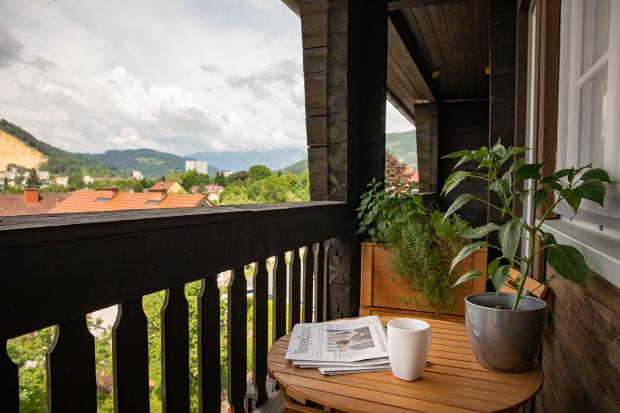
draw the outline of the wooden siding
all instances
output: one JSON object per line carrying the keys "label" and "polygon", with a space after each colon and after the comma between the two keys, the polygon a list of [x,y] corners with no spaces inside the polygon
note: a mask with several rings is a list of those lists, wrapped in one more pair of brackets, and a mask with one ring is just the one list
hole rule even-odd
{"label": "wooden siding", "polygon": [[416,134],[417,156],[419,176],[419,188],[421,192],[437,192],[437,186],[438,148],[438,125],[437,106],[433,103],[415,105],[416,119]]}
{"label": "wooden siding", "polygon": [[[476,149],[487,144],[489,135],[489,105],[485,100],[478,102],[461,102],[445,103],[438,105],[439,113],[439,135],[438,154],[439,158],[438,169],[438,192],[442,188],[445,181],[452,171],[455,161],[450,159],[441,159],[442,156],[455,151],[465,149]],[[445,197],[438,197],[438,206],[444,210],[462,193],[469,192],[480,197],[486,197],[486,189],[482,181],[469,179]],[[484,225],[487,221],[487,210],[480,203],[470,202],[460,209],[460,215],[473,226]],[[467,169],[467,163],[460,169]]]}
{"label": "wooden siding", "polygon": [[[620,290],[598,274],[591,273],[589,287],[585,290],[567,281],[559,280],[550,283],[550,293],[547,297],[548,307],[547,327],[543,341],[542,364],[545,379],[542,390],[537,399],[537,411],[552,412],[610,412],[617,411],[620,394],[620,315]],[[548,274],[552,273],[552,269],[548,267]]]}

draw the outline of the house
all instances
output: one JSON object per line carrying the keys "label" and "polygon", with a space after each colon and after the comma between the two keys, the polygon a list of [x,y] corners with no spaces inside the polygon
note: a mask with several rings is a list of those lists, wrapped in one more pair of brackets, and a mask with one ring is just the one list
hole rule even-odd
{"label": "house", "polygon": [[46,193],[42,194],[35,188],[26,188],[23,193],[4,193],[0,194],[0,217],[13,216],[43,214],[49,213],[54,208],[59,205],[71,195],[69,194],[50,194]]}
{"label": "house", "polygon": [[224,189],[224,187],[219,185],[194,185],[191,189],[191,193],[201,193],[207,195],[207,198],[212,202],[219,203],[220,196]]}
{"label": "house", "polygon": [[48,171],[37,171],[39,178],[43,183],[48,183],[50,179],[50,172]]}
{"label": "house", "polygon": [[[219,370],[221,338],[218,274],[231,269],[233,275],[227,286],[227,396],[233,413],[270,401],[265,382],[268,342],[268,277],[273,277],[272,338],[282,337],[298,322],[357,316],[359,312],[361,249],[353,222],[360,195],[372,179],[384,179],[386,98],[416,126],[419,182],[421,192],[439,192],[455,164],[442,156],[460,149],[473,150],[496,141],[533,148],[530,160],[541,163],[543,176],[564,167],[591,162],[610,171],[615,183],[609,186],[605,209],[589,205],[575,214],[560,204],[543,230],[583,252],[591,272],[587,290],[561,280],[551,283],[540,364],[545,377],[539,394],[527,409],[539,412],[615,412],[620,404],[620,319],[620,258],[618,198],[620,131],[620,2],[616,0],[282,0],[301,18],[306,126],[312,202],[238,207],[139,210],[49,217],[3,218],[0,227],[0,262],[19,262],[3,277],[3,298],[0,302],[0,342],[56,324],[56,341],[48,356],[48,400],[60,411],[79,411],[96,404],[95,349],[87,330],[86,315],[117,302],[122,310],[114,328],[115,402],[130,411],[149,411],[148,328],[140,302],[145,295],[164,290],[167,297],[162,312],[162,389],[165,411],[189,411],[189,325],[185,284],[200,280],[202,287],[198,300],[198,390],[203,411],[220,411],[221,377]],[[448,375],[444,360],[431,355],[434,379],[426,401],[412,409],[439,412],[460,409],[433,389],[444,379],[472,402],[488,396],[497,402],[512,400],[510,385],[482,380],[488,372],[455,352],[453,358],[467,370],[461,377]],[[18,369],[0,345],[3,409],[19,411]],[[258,265],[253,281],[252,374],[248,383],[248,297],[244,266],[252,261]],[[481,226],[496,218],[494,207],[471,203],[459,210],[472,226]],[[486,186],[474,180],[436,201],[443,211],[464,191],[486,199]],[[123,194],[78,191],[88,205],[108,205]],[[382,392],[360,376],[354,409],[366,408],[362,398]],[[314,392],[332,394],[336,410],[346,410],[338,383],[321,383]],[[553,275],[543,252],[536,259],[532,276],[542,281]],[[532,223],[541,216],[528,198],[518,216]],[[299,256],[301,246],[314,246],[314,255]],[[387,376],[381,387],[402,387]],[[270,275],[266,262],[274,256],[276,264]]]}
{"label": "house", "polygon": [[84,175],[82,179],[83,183],[86,185],[93,183],[94,181],[93,177],[89,175]]}
{"label": "house", "polygon": [[171,180],[160,180],[153,185],[149,190],[165,191],[169,194],[183,194],[187,191],[179,184],[175,181]]}
{"label": "house", "polygon": [[67,187],[69,184],[69,177],[67,176],[56,176],[54,179],[54,184],[61,186]]}
{"label": "house", "polygon": [[120,192],[118,188],[108,187],[101,187],[94,190],[87,190],[75,191],[62,203],[51,209],[51,213],[114,211],[140,209],[185,208],[191,208],[203,206],[210,206],[206,197],[200,194],[196,195],[190,194],[171,194],[165,189],[155,189],[151,188],[148,192],[137,193],[129,192]]}
{"label": "house", "polygon": [[145,179],[144,178],[143,174],[139,171],[136,170],[132,170],[132,179],[139,180]]}
{"label": "house", "polygon": [[195,171],[201,174],[208,174],[208,161],[187,160],[185,162],[185,170],[186,172],[191,171]]}

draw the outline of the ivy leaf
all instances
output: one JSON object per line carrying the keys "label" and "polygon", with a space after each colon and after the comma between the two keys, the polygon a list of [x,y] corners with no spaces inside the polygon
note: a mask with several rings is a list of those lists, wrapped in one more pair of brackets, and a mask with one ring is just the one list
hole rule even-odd
{"label": "ivy leaf", "polygon": [[451,265],[450,274],[458,264],[460,262],[465,258],[482,248],[489,244],[485,241],[480,241],[468,245],[462,248],[458,255],[454,258]]}
{"label": "ivy leaf", "polygon": [[480,271],[475,269],[471,269],[464,274],[460,276],[457,280],[451,287],[455,287],[462,283],[467,281],[478,277],[482,275]]}
{"label": "ivy leaf", "polygon": [[556,270],[559,275],[585,288],[587,287],[589,273],[589,269],[582,254],[575,248],[569,245],[553,244],[548,247],[546,252],[547,263]]}
{"label": "ivy leaf", "polygon": [[544,188],[536,191],[534,195],[534,202],[536,207],[539,207],[547,198],[549,194],[549,190]]}
{"label": "ivy leaf", "polygon": [[522,224],[521,220],[517,218],[510,221],[505,224],[500,228],[498,232],[498,236],[502,250],[503,256],[509,260],[512,264],[515,253],[519,244],[519,243]]}
{"label": "ivy leaf", "polygon": [[459,209],[464,205],[471,200],[475,198],[472,194],[466,193],[465,193],[456,198],[452,204],[450,206],[444,215],[442,222],[444,221],[451,215]]}
{"label": "ivy leaf", "polygon": [[576,188],[577,193],[581,198],[586,199],[593,201],[597,203],[603,207],[604,205],[605,192],[606,192],[605,188],[602,182],[598,179],[591,178],[583,181],[581,185]]}
{"label": "ivy leaf", "polygon": [[496,267],[491,277],[491,280],[495,290],[499,292],[508,279],[511,266],[507,264]]}
{"label": "ivy leaf", "polygon": [[464,230],[459,232],[458,235],[464,238],[471,239],[477,239],[487,235],[491,232],[500,228],[499,226],[493,223],[488,223],[488,224],[475,228],[468,228]]}
{"label": "ivy leaf", "polygon": [[446,195],[450,192],[461,182],[466,178],[472,174],[466,171],[454,171],[446,180],[441,194]]}
{"label": "ivy leaf", "polygon": [[599,168],[595,168],[587,171],[580,177],[580,180],[596,179],[603,182],[611,183],[611,180],[609,174],[604,170]]}
{"label": "ivy leaf", "polygon": [[518,181],[528,179],[540,179],[541,175],[540,174],[540,170],[543,164],[539,163],[533,163],[531,164],[526,164],[521,166],[520,168],[516,170],[515,175],[515,180]]}

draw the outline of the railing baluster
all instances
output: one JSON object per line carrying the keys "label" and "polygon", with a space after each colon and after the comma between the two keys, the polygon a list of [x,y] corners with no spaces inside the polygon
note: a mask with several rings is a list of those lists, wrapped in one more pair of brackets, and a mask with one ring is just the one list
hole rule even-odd
{"label": "railing baluster", "polygon": [[166,296],[161,312],[161,331],[162,345],[161,352],[162,374],[162,401],[164,413],[178,413],[189,412],[189,355],[188,304],[184,290],[184,284],[166,291]]}
{"label": "railing baluster", "polygon": [[212,274],[202,280],[201,290],[198,296],[198,352],[199,404],[199,410],[202,413],[221,411],[221,378],[220,355],[220,293],[217,282],[217,274]]}
{"label": "railing baluster", "polygon": [[300,286],[301,270],[300,258],[297,249],[293,249],[290,254],[289,269],[289,275],[288,279],[289,285],[288,291],[289,319],[288,331],[291,332],[294,325],[299,323],[300,319],[300,300],[301,290]]}
{"label": "railing baluster", "polygon": [[53,413],[78,412],[97,412],[97,397],[95,359],[95,349],[94,338],[88,329],[85,317],[76,319],[63,322],[57,326],[53,342],[47,355],[47,381],[48,411]]}
{"label": "railing baluster", "polygon": [[279,254],[275,260],[275,265],[273,270],[272,287],[272,342],[274,342],[286,334],[286,316],[287,318],[286,305],[287,275],[285,256],[284,254]]}
{"label": "railing baluster", "polygon": [[113,351],[114,369],[113,373],[115,411],[118,413],[149,412],[148,332],[148,322],[142,306],[142,297],[123,303],[118,306],[117,318],[113,327]]}
{"label": "railing baluster", "polygon": [[316,255],[316,272],[315,295],[315,321],[320,322],[325,321],[326,316],[325,313],[326,308],[325,303],[326,294],[325,293],[326,279],[325,281],[326,273],[326,259],[325,250],[326,242],[319,242],[317,246]]}
{"label": "railing baluster", "polygon": [[0,341],[0,399],[3,411],[10,413],[19,413],[19,384],[18,367],[10,358],[7,351],[7,341]]}
{"label": "railing baluster", "polygon": [[303,272],[302,279],[303,291],[302,314],[302,319],[304,323],[311,323],[313,318],[313,298],[314,290],[313,292],[314,282],[314,245],[310,244],[305,247],[304,252]]}
{"label": "railing baluster", "polygon": [[253,279],[254,300],[253,307],[253,329],[252,333],[253,337],[253,378],[255,390],[255,406],[262,404],[267,398],[266,382],[267,374],[268,331],[268,273],[265,259],[256,263],[256,267]]}
{"label": "railing baluster", "polygon": [[244,267],[240,267],[232,270],[232,277],[228,286],[228,315],[227,319],[228,335],[228,399],[233,413],[243,412],[246,391],[247,351],[247,283],[244,272]]}

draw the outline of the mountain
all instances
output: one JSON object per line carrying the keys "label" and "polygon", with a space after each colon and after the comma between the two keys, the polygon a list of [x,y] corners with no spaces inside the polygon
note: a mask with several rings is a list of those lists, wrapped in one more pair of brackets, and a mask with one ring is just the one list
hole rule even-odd
{"label": "mountain", "polygon": [[235,171],[246,170],[253,165],[264,165],[273,170],[278,170],[286,167],[292,163],[307,158],[307,153],[305,148],[285,148],[272,150],[212,152],[202,152],[186,155],[187,158],[206,161],[210,164],[217,165],[218,168],[228,171]]}
{"label": "mountain", "polygon": [[0,130],[6,134],[3,138],[6,143],[10,143],[9,148],[3,148],[2,157],[0,164],[0,168],[6,168],[7,164],[14,163],[22,166],[48,170],[54,174],[69,175],[73,173],[79,173],[97,176],[110,176],[117,172],[95,159],[83,154],[72,153],[59,149],[36,138],[28,132],[4,119],[0,119]]}
{"label": "mountain", "polygon": [[[109,150],[102,154],[89,154],[90,157],[102,163],[118,170],[122,173],[130,176],[133,170],[139,170],[144,176],[151,177],[159,177],[164,176],[173,171],[184,171],[186,158],[172,154],[149,149],[137,149],[133,150]],[[220,170],[209,163],[208,169],[211,174],[217,173]]]}
{"label": "mountain", "polygon": [[304,170],[308,169],[308,161],[307,159],[303,159],[301,160],[291,164],[286,167],[285,167],[280,170],[284,173],[291,172],[289,173],[299,174],[303,173]]}
{"label": "mountain", "polygon": [[395,155],[398,159],[411,166],[417,166],[417,153],[416,130],[399,133],[390,133],[386,134],[386,149]]}

